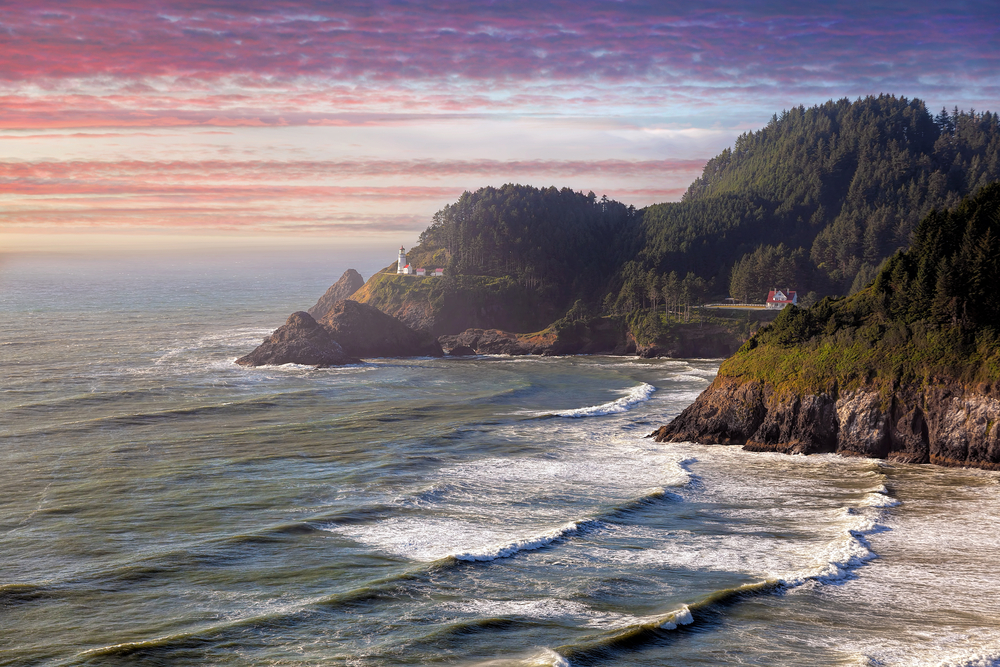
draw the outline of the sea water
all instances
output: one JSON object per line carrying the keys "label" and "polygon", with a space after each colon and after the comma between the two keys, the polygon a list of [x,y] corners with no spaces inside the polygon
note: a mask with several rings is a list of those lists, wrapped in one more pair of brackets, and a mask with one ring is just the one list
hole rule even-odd
{"label": "sea water", "polygon": [[[294,311],[309,307],[348,265],[319,256],[106,259],[7,257],[0,265],[0,664],[11,665],[729,665],[1000,665],[1000,577],[997,564],[1000,473],[837,457],[751,454],[732,447],[656,443],[645,437],[688,405],[711,381],[721,360],[647,360],[624,357],[381,359],[329,370],[298,366],[243,368],[233,364]],[[356,267],[367,277],[380,264]]]}

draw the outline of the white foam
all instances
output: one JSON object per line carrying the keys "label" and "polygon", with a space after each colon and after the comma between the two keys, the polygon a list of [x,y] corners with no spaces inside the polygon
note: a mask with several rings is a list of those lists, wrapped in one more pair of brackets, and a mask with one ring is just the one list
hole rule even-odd
{"label": "white foam", "polygon": [[670,376],[664,379],[667,381],[677,381],[700,382],[709,383],[710,381],[708,378],[697,375],[685,374],[677,374],[679,375]]}
{"label": "white foam", "polygon": [[867,494],[860,503],[863,507],[886,508],[899,506],[902,502],[885,494],[877,492]]}
{"label": "white foam", "polygon": [[855,510],[847,509],[842,511],[846,522],[843,532],[815,555],[814,565],[785,576],[779,580],[784,584],[791,587],[798,586],[810,581],[825,584],[837,583],[848,578],[853,570],[878,557],[867,540],[867,536],[886,529],[871,517]]}
{"label": "white foam", "polygon": [[643,619],[631,615],[606,611],[598,611],[581,602],[560,598],[545,598],[533,600],[504,600],[474,599],[445,605],[446,607],[465,614],[470,614],[477,617],[517,617],[537,619],[560,619],[569,620],[574,624],[579,626],[603,629],[628,627],[642,623]]}
{"label": "white foam", "polygon": [[551,649],[543,648],[537,652],[521,658],[502,658],[473,663],[474,667],[570,667],[570,663],[567,659]]}
{"label": "white foam", "polygon": [[660,624],[660,628],[671,630],[675,629],[681,625],[687,625],[693,623],[694,620],[690,609],[684,604],[681,609],[669,615],[667,619]]}
{"label": "white foam", "polygon": [[466,561],[490,561],[511,556],[519,552],[539,549],[561,538],[577,532],[583,523],[569,522],[562,526],[538,535],[516,539],[505,544],[492,545],[480,550],[452,554],[457,560]]}
{"label": "white foam", "polygon": [[488,561],[512,556],[520,552],[539,549],[576,532],[588,522],[582,521],[571,521],[550,529],[533,532],[529,527],[513,528],[503,525],[490,525],[459,519],[429,518],[397,518],[366,525],[332,526],[324,528],[391,553],[421,562],[431,562],[450,557],[463,561]]}
{"label": "white foam", "polygon": [[938,667],[1000,667],[1000,652],[984,653],[956,657],[954,656],[945,658],[942,662],[938,663]]}
{"label": "white foam", "polygon": [[625,396],[614,401],[595,406],[584,407],[555,413],[556,416],[574,418],[578,418],[594,416],[600,416],[625,412],[637,404],[647,401],[656,388],[648,383],[643,383],[628,390]]}

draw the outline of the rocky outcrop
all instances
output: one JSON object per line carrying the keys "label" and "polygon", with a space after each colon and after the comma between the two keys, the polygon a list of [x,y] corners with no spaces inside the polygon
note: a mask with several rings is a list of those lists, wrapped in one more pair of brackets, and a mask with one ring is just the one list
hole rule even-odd
{"label": "rocky outcrop", "polygon": [[451,356],[462,356],[470,354],[491,354],[524,355],[531,354],[533,347],[516,334],[495,329],[480,329],[470,328],[460,334],[440,336],[437,341]]}
{"label": "rocky outcrop", "polygon": [[358,358],[424,356],[442,356],[441,347],[428,332],[414,331],[396,319],[381,312],[373,307],[348,300],[336,302],[319,323],[307,312],[294,312],[283,326],[270,335],[251,353],[238,359],[236,363],[247,366],[276,365],[291,363],[324,367],[358,362]]}
{"label": "rocky outcrop", "polygon": [[412,330],[397,319],[382,312],[375,307],[350,300],[344,300],[335,304],[321,320],[321,324],[349,355],[361,357],[443,356],[442,348],[429,332]]}
{"label": "rocky outcrop", "polygon": [[612,318],[595,318],[591,320],[554,325],[540,332],[527,334],[518,334],[495,329],[470,328],[460,334],[440,336],[438,340],[442,347],[452,356],[467,354],[541,355],[548,356],[576,354],[636,354],[635,340],[626,332],[621,324]]}
{"label": "rocky outcrop", "polygon": [[727,355],[735,351],[742,342],[738,336],[721,326],[678,325],[668,344],[640,346],[622,319],[611,317],[596,317],[571,322],[561,321],[537,333],[525,334],[513,333],[495,329],[470,328],[459,334],[439,336],[438,340],[444,350],[455,356],[472,353],[478,354],[539,355],[547,356],[585,354],[636,355],[647,358],[663,357],[682,358],[713,358]]}
{"label": "rocky outcrop", "polygon": [[236,360],[237,364],[248,366],[278,365],[293,363],[326,367],[356,362],[357,360],[350,357],[327,329],[320,325],[307,312],[299,311],[291,315],[283,326],[264,339],[262,344],[249,354]]}
{"label": "rocky outcrop", "polygon": [[337,302],[347,299],[363,286],[365,282],[360,273],[353,269],[348,269],[336,283],[332,285],[316,304],[307,311],[314,319],[318,320],[323,318],[334,306]]}
{"label": "rocky outcrop", "polygon": [[673,358],[723,358],[734,354],[745,341],[744,337],[725,327],[717,325],[700,325],[678,325],[669,337],[661,342],[648,345],[636,345],[636,355],[646,358],[666,357]]}
{"label": "rocky outcrop", "polygon": [[673,421],[650,435],[660,442],[692,441],[707,444],[737,444],[749,450],[805,454],[831,452],[849,456],[884,458],[896,461],[1000,469],[1000,390],[992,386],[967,387],[947,379],[928,387],[904,386],[888,389],[872,387],[840,392],[834,387],[828,392],[800,395],[778,391],[763,382],[718,376],[711,386]]}

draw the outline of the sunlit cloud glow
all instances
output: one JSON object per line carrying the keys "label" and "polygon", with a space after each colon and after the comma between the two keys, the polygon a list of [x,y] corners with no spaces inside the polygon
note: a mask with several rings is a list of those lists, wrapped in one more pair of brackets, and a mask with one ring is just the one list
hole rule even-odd
{"label": "sunlit cloud glow", "polygon": [[884,92],[923,99],[931,106],[1000,110],[1000,20],[990,3],[840,3],[830,4],[715,2],[692,3],[580,1],[416,4],[400,0],[329,2],[278,0],[265,4],[233,0],[164,2],[68,0],[57,3],[14,3],[0,13],[0,235],[13,229],[48,233],[71,227],[127,230],[193,230],[314,235],[416,235],[436,210],[468,189],[514,182],[592,190],[639,206],[678,199],[709,157],[783,108]]}

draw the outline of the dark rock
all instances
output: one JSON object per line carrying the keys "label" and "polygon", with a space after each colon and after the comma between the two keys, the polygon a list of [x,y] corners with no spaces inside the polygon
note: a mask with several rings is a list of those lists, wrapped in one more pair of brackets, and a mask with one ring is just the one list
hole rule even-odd
{"label": "dark rock", "polygon": [[348,269],[335,284],[330,287],[327,291],[308,312],[315,320],[320,320],[332,309],[337,302],[347,299],[363,286],[365,281],[361,275],[355,269]]}
{"label": "dark rock", "polygon": [[530,345],[523,343],[520,335],[495,329],[466,329],[462,334],[441,336],[438,340],[443,348],[450,350],[449,354],[456,355],[455,350],[465,348],[470,350],[475,354],[497,354],[524,355],[532,353]]}
{"label": "dark rock", "polygon": [[458,345],[453,347],[447,351],[447,354],[451,356],[467,356],[476,355],[476,351],[470,347],[465,345]]}
{"label": "dark rock", "polygon": [[323,367],[352,363],[357,361],[346,354],[341,346],[325,328],[317,323],[307,312],[299,311],[291,315],[285,323],[269,336],[251,353],[236,360],[237,364],[248,366],[277,365],[293,363]]}
{"label": "dark rock", "polygon": [[349,355],[366,358],[381,357],[442,356],[442,348],[429,332],[412,330],[397,319],[384,313],[372,306],[349,300],[343,300],[336,303],[320,321],[322,325]]}
{"label": "dark rock", "polygon": [[800,453],[835,452],[842,455],[882,458],[903,462],[1000,469],[1000,397],[995,387],[967,387],[956,381],[945,380],[932,387],[902,386],[888,392],[877,387],[865,387],[848,392],[798,395],[778,392],[759,381],[719,376],[704,393],[675,419],[650,435],[660,442],[690,441],[706,444],[738,444],[749,450]]}
{"label": "dark rock", "polygon": [[[826,393],[816,396],[810,395],[801,397],[789,395],[779,398],[772,395],[767,402],[764,420],[746,443],[745,448],[752,451],[773,451],[808,454],[812,453],[833,452],[837,446],[837,433],[834,426],[835,401]],[[774,409],[784,404],[787,409]]]}
{"label": "dark rock", "polygon": [[710,387],[691,405],[669,424],[651,434],[659,442],[672,442],[687,441],[705,444],[746,444],[764,421],[766,414],[764,388],[757,382],[744,383],[728,378],[717,378]]}

